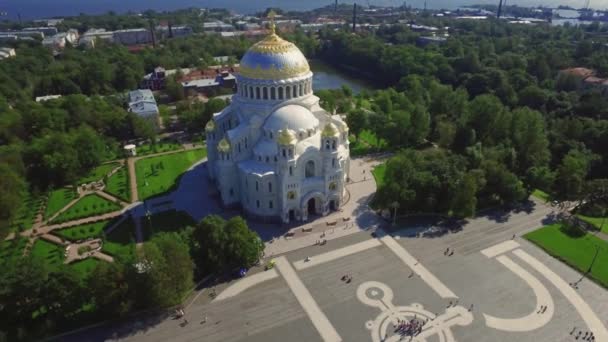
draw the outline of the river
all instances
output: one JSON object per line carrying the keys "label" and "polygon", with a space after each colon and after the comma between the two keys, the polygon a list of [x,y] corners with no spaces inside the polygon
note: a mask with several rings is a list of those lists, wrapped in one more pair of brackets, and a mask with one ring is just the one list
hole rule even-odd
{"label": "river", "polygon": [[370,90],[376,88],[371,84],[364,80],[353,77],[344,72],[333,67],[319,60],[311,60],[309,63],[313,72],[313,90],[316,91],[326,89],[340,89],[344,85],[349,86],[356,95],[365,89]]}

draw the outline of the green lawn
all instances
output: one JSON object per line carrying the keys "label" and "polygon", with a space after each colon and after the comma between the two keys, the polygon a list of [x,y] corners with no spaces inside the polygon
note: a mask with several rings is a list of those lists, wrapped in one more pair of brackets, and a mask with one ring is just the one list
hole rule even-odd
{"label": "green lawn", "polygon": [[34,256],[39,258],[45,261],[51,271],[55,270],[63,264],[65,258],[64,255],[65,250],[63,247],[41,239],[38,239],[34,244],[30,253]]}
{"label": "green lawn", "polygon": [[173,142],[160,142],[154,145],[150,144],[145,144],[137,147],[136,152],[138,156],[142,156],[152,154],[178,150],[183,148],[183,145]]}
{"label": "green lawn", "polygon": [[601,230],[603,232],[608,234],[608,216],[607,218],[586,216],[581,214],[576,215],[584,221],[585,221],[595,226]]}
{"label": "green lawn", "polygon": [[144,200],[168,191],[173,187],[180,176],[191,166],[202,159],[206,156],[206,149],[196,149],[178,153],[147,158],[137,161],[135,166],[136,171],[139,199]]}
{"label": "green lawn", "polygon": [[532,193],[532,197],[533,196],[544,201],[545,202],[549,202],[551,199],[551,195],[539,189],[535,189]]}
{"label": "green lawn", "polygon": [[375,179],[378,188],[384,183],[384,179],[386,171],[386,165],[385,163],[377,166],[372,170],[372,173]]}
{"label": "green lawn", "polygon": [[189,226],[194,226],[196,223],[192,217],[184,211],[171,210],[160,213],[151,216],[150,219],[143,217],[141,222],[145,240],[147,240],[156,233],[163,232],[170,232],[179,231]]}
{"label": "green lawn", "polygon": [[97,167],[90,171],[88,175],[78,180],[77,184],[81,185],[82,184],[98,181],[103,179],[105,175],[118,166],[120,164],[115,162],[116,163],[111,163],[103,164]]}
{"label": "green lawn", "polygon": [[367,130],[363,130],[358,137],[351,136],[350,141],[350,147],[351,155],[355,156],[359,155],[363,155],[380,151],[384,150],[388,147],[388,143],[383,139],[378,138],[373,132]]}
{"label": "green lawn", "polygon": [[132,219],[129,218],[124,221],[111,232],[106,237],[102,247],[103,252],[114,256],[127,255],[135,251],[135,227]]}
{"label": "green lawn", "polygon": [[69,266],[76,270],[80,275],[82,280],[86,278],[88,274],[90,274],[99,263],[103,261],[93,258],[86,258],[86,259],[74,262],[69,264]]}
{"label": "green lawn", "polygon": [[82,198],[71,207],[53,220],[53,223],[59,223],[96,215],[107,213],[121,209],[121,206],[95,194],[91,194]]}
{"label": "green lawn", "polygon": [[128,172],[126,167],[122,167],[114,174],[107,180],[107,183],[104,191],[117,197],[125,201],[129,202],[131,195],[129,183],[129,179]]}
{"label": "green lawn", "polygon": [[73,200],[77,198],[76,192],[72,189],[64,188],[59,188],[61,189],[53,190],[49,195],[48,200],[46,208],[44,215],[45,219],[47,219],[64,207]]}
{"label": "green lawn", "polygon": [[7,262],[13,262],[19,258],[23,255],[24,249],[27,244],[28,240],[22,237],[18,237],[11,240],[0,241],[0,263]]}
{"label": "green lawn", "polygon": [[44,201],[42,197],[36,197],[29,192],[25,191],[23,195],[24,197],[22,201],[15,217],[9,224],[9,231],[14,232],[18,232],[26,230],[30,228],[34,223],[36,215],[38,211],[43,204]]}
{"label": "green lawn", "polygon": [[73,241],[85,239],[90,238],[94,238],[101,237],[104,229],[107,225],[109,221],[100,221],[98,222],[76,226],[54,231],[54,234],[59,236],[65,239]]}
{"label": "green lawn", "polygon": [[569,234],[563,229],[561,224],[553,224],[541,228],[525,235],[524,237],[542,248],[548,253],[561,260],[583,273],[586,272],[591,264],[598,247],[599,253],[591,271],[590,276],[606,287],[608,287],[608,246],[608,242],[602,240],[590,234],[581,232],[580,234]]}

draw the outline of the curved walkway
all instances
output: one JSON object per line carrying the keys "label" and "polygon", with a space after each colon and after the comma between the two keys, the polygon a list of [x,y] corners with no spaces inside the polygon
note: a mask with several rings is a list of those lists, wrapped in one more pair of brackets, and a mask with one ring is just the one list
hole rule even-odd
{"label": "curved walkway", "polygon": [[256,285],[275,278],[279,276],[275,269],[271,269],[266,271],[255,274],[241,279],[234,284],[230,286],[220,293],[213,301],[220,301],[237,295],[241,293],[247,289]]}
{"label": "curved walkway", "polygon": [[[515,318],[500,318],[483,313],[487,326],[499,330],[513,332],[525,332],[534,330],[542,327],[551,321],[555,309],[553,300],[547,288],[535,277],[505,255],[501,255],[495,259],[517,275],[531,287],[537,299],[535,310],[526,316]],[[538,313],[543,305],[547,306],[546,312]]]}
{"label": "curved walkway", "polygon": [[608,341],[608,331],[602,322],[591,308],[571,286],[554,272],[535,258],[523,250],[520,249],[513,252],[519,258],[527,263],[537,271],[547,278],[564,296],[573,305],[588,327],[594,334],[597,341]]}

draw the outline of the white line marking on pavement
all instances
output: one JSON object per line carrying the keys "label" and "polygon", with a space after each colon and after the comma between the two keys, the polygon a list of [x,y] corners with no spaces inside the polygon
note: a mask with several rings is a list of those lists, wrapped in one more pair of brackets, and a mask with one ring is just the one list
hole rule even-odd
{"label": "white line marking on pavement", "polygon": [[398,243],[389,235],[387,234],[379,239],[391,250],[410,268],[438,294],[441,298],[459,298],[454,293],[420,263],[411,255]]}
{"label": "white line marking on pavement", "polygon": [[589,305],[583,300],[579,294],[554,272],[531,255],[520,249],[513,252],[516,255],[521,259],[526,262],[549,280],[570,302],[576,309],[596,338],[597,341],[608,341],[608,332],[602,322],[593,311]]}
{"label": "white line marking on pavement", "polygon": [[485,249],[480,252],[489,258],[492,258],[501,254],[503,254],[519,247],[521,245],[520,244],[513,240],[509,240],[495,245],[491,247]]}
{"label": "white line marking on pavement", "polygon": [[338,342],[343,341],[331,323],[317,304],[312,296],[286,258],[283,256],[276,259],[276,266],[279,272],[285,279],[289,287],[300,304],[311,320],[313,324],[325,342]]}
{"label": "white line marking on pavement", "polygon": [[382,244],[376,239],[370,239],[363,242],[355,244],[342,248],[334,250],[311,257],[309,261],[301,260],[293,263],[296,270],[301,270],[337,259],[350,255],[355,254],[374,247],[380,246]]}
{"label": "white line marking on pavement", "polygon": [[[513,332],[522,332],[531,331],[542,327],[550,321],[554,313],[554,305],[552,297],[547,289],[538,279],[509,258],[508,256],[502,255],[495,259],[526,282],[532,289],[536,297],[536,306],[533,312],[525,316],[511,319],[499,318],[483,313],[487,326],[499,330]],[[544,304],[548,307],[544,313],[537,313]]]}
{"label": "white line marking on pavement", "polygon": [[261,283],[268,280],[278,277],[278,273],[274,269],[270,269],[244,278],[238,281],[234,284],[230,286],[223,291],[216,297],[214,301],[219,301],[231,297],[235,296],[239,294],[249,288],[253,286]]}

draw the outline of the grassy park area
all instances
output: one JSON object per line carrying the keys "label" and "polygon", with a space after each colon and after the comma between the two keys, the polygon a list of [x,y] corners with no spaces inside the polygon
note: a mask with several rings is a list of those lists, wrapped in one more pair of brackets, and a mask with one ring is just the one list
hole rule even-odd
{"label": "grassy park area", "polygon": [[[589,276],[608,288],[608,268],[604,266],[608,265],[608,243],[592,235],[579,230],[576,228],[567,228],[561,224],[557,223],[543,227],[537,230],[523,236],[537,245],[553,256],[561,260],[572,267],[583,273],[587,272],[593,261],[593,266]],[[597,256],[594,263],[593,260],[597,251]]]}
{"label": "grassy park area", "polygon": [[136,162],[135,166],[136,170],[138,192],[140,200],[144,200],[157,195],[167,192],[174,186],[181,175],[191,166],[202,159],[206,156],[206,149],[196,149],[177,153],[165,155],[142,159]]}
{"label": "grassy park area", "polygon": [[106,236],[102,248],[103,252],[114,256],[125,255],[129,254],[135,251],[135,226],[132,219],[128,218],[119,225]]}
{"label": "grassy park area", "polygon": [[186,212],[173,210],[163,212],[152,215],[150,218],[143,217],[141,222],[145,241],[149,239],[155,234],[161,232],[174,232],[179,231],[187,227],[196,225],[196,223],[192,217],[188,214]]}
{"label": "grassy park area", "polygon": [[53,191],[49,195],[46,209],[44,214],[44,218],[47,219],[64,207],[73,200],[77,198],[75,190],[67,188],[61,188]]}
{"label": "grassy park area", "polygon": [[119,166],[120,163],[114,162],[112,163],[103,164],[97,167],[90,171],[88,175],[78,180],[79,185],[96,181],[103,180],[104,176],[114,169]]}
{"label": "grassy park area", "polygon": [[108,178],[104,191],[117,197],[125,201],[130,201],[131,194],[130,189],[128,172],[126,167],[122,167],[114,174]]}
{"label": "grassy park area", "polygon": [[384,178],[386,171],[387,167],[385,163],[377,166],[372,170],[372,173],[375,179],[378,189],[384,182]]}
{"label": "grassy park area", "polygon": [[114,211],[121,209],[121,206],[95,194],[91,194],[82,198],[71,207],[62,213],[53,220],[53,223],[59,223],[102,214]]}
{"label": "grassy park area", "polygon": [[22,237],[18,237],[11,240],[5,240],[0,242],[0,263],[4,262],[5,263],[12,263],[23,255],[24,249],[27,244],[28,240]]}
{"label": "grassy park area", "polygon": [[359,155],[363,155],[371,153],[378,152],[384,150],[388,148],[387,142],[383,139],[377,137],[375,133],[367,130],[363,130],[354,140],[351,135],[350,143],[350,147],[351,155],[355,156]]}
{"label": "grassy park area", "polygon": [[143,156],[151,154],[171,151],[175,151],[183,148],[183,145],[173,142],[159,142],[155,144],[145,144],[137,147],[136,150],[138,156]]}
{"label": "grassy park area", "polygon": [[43,198],[35,196],[28,192],[24,193],[24,199],[21,204],[14,219],[9,223],[9,231],[17,232],[29,229],[34,223],[38,211],[43,204]]}
{"label": "grassy park area", "polygon": [[603,232],[608,234],[608,218],[587,216],[580,214],[576,215],[584,221],[585,221],[595,226]]}
{"label": "grassy park area", "polygon": [[93,223],[71,227],[59,230],[54,231],[54,234],[59,236],[65,239],[73,241],[81,240],[89,238],[94,238],[102,236],[104,228],[108,223],[108,221],[100,221]]}
{"label": "grassy park area", "polygon": [[533,196],[545,202],[549,202],[551,199],[551,195],[539,189],[535,189],[532,193],[532,197]]}
{"label": "grassy park area", "polygon": [[65,251],[63,247],[47,241],[38,238],[34,244],[30,252],[33,256],[39,258],[45,262],[49,266],[49,270],[55,270],[63,264],[65,258],[64,253]]}

